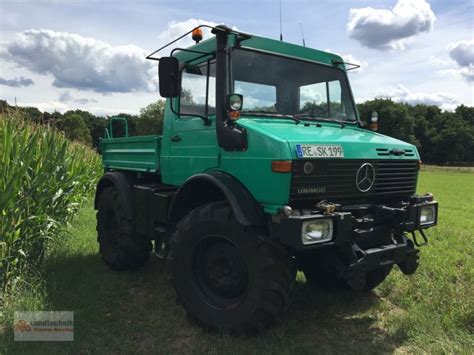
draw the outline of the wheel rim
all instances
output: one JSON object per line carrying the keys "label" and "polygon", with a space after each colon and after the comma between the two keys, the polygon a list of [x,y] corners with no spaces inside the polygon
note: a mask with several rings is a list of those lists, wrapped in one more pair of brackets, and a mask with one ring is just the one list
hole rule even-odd
{"label": "wheel rim", "polygon": [[203,239],[197,244],[194,254],[194,263],[193,267],[196,283],[201,292],[212,306],[219,308],[228,308],[237,304],[239,299],[244,296],[248,285],[248,272],[246,263],[241,252],[234,244],[223,237],[219,236],[210,236]]}

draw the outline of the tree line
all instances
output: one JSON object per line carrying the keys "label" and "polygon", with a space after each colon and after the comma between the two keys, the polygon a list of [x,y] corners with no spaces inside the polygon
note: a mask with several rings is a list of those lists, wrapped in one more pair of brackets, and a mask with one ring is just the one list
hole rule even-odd
{"label": "tree line", "polygon": [[474,108],[463,105],[458,106],[453,112],[443,111],[438,107],[433,105],[417,105],[413,106],[402,103],[397,103],[389,99],[375,99],[357,105],[361,119],[368,122],[372,111],[377,111],[379,115],[379,132],[414,144],[417,148],[423,161],[429,163],[458,165],[474,165]]}
{"label": "tree line", "polygon": [[[357,105],[360,116],[363,122],[368,123],[372,112],[377,111],[379,115],[379,132],[411,143],[417,147],[424,162],[437,164],[466,165],[474,164],[474,108],[462,105],[458,106],[453,112],[443,111],[437,106],[420,104],[413,106],[407,104],[394,102],[390,99],[373,99]],[[36,123],[53,125],[63,132],[70,139],[79,141],[98,149],[99,141],[108,125],[108,117],[98,116],[83,110],[71,110],[62,114],[58,112],[42,112],[34,107],[12,107],[5,100],[0,100],[0,111],[15,109],[21,111],[26,118]],[[164,101],[160,100],[141,109],[139,115],[133,115],[125,113],[116,115],[127,118],[128,122],[130,135],[160,134],[163,126]],[[122,123],[118,122],[113,127],[114,136],[123,136],[124,129]]]}

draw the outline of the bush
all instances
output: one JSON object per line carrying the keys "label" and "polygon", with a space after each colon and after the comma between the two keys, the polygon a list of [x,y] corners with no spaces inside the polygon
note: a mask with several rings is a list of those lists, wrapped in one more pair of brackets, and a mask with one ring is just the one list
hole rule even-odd
{"label": "bush", "polygon": [[46,125],[36,125],[23,119],[17,111],[0,115],[0,282],[1,290],[4,296],[28,271],[37,269],[40,265],[49,242],[57,239],[59,233],[81,204],[90,195],[101,172],[100,160],[98,155],[83,145],[69,141],[62,133]]}

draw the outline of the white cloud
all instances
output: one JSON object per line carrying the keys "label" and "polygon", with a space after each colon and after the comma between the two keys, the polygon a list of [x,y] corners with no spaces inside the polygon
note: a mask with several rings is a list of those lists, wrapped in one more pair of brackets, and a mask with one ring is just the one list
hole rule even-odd
{"label": "white cloud", "polygon": [[18,106],[26,106],[35,107],[39,109],[39,110],[43,112],[47,112],[51,113],[55,111],[63,113],[69,110],[70,110],[70,108],[67,104],[57,101],[49,101],[45,102],[18,103]]}
{"label": "white cloud", "polygon": [[465,40],[461,41],[451,44],[448,48],[449,54],[452,59],[457,62],[458,65],[462,67],[467,67],[472,64],[474,64],[474,40]]}
{"label": "white cloud", "polygon": [[394,101],[406,103],[412,105],[422,104],[431,105],[435,105],[440,107],[445,110],[451,111],[455,109],[459,104],[459,102],[453,95],[445,93],[435,93],[417,92],[413,92],[404,86],[399,84],[396,89],[392,89],[387,92],[388,93],[377,95],[377,97],[391,97]]}
{"label": "white cloud", "polygon": [[95,115],[100,116],[111,116],[116,115],[122,113],[134,115],[138,114],[138,112],[134,110],[129,110],[124,108],[112,109],[104,107],[97,107],[93,106],[95,107],[88,107],[87,110]]}
{"label": "white cloud", "polygon": [[438,67],[444,67],[451,66],[452,63],[453,62],[448,59],[444,59],[437,56],[431,56],[429,59],[430,63]]}
{"label": "white cloud", "polygon": [[145,91],[154,90],[156,86],[155,72],[153,64],[145,59],[146,51],[134,45],[120,46],[112,46],[108,43],[74,34],[41,29],[42,30],[27,30],[17,34],[13,40],[7,43],[1,55],[8,60],[35,73],[52,75],[54,79],[53,86],[63,88],[71,88],[94,91],[104,93]]}
{"label": "white cloud", "polygon": [[349,13],[349,21],[347,24],[347,30],[349,37],[358,40],[362,45],[367,47],[381,50],[394,49],[403,49],[407,40],[412,37],[424,32],[428,32],[432,30],[436,18],[429,4],[424,0],[399,0],[391,10],[381,9],[377,9],[370,7],[351,9]]}
{"label": "white cloud", "polygon": [[34,84],[33,80],[29,78],[25,78],[22,76],[18,77],[11,79],[0,78],[0,85],[3,85],[13,87],[20,87],[29,86]]}
{"label": "white cloud", "polygon": [[468,82],[474,82],[474,40],[464,40],[452,44],[448,46],[448,50],[450,58],[456,62],[461,68],[459,72],[464,79]]}
{"label": "white cloud", "polygon": [[474,82],[474,64],[471,64],[467,67],[461,68],[460,73],[463,78],[469,83]]}
{"label": "white cloud", "polygon": [[71,95],[69,91],[64,91],[66,92],[61,93],[59,97],[59,101],[63,103],[69,102],[78,104],[83,105],[85,105],[89,103],[95,103],[99,102],[95,99],[89,98],[76,98]]}

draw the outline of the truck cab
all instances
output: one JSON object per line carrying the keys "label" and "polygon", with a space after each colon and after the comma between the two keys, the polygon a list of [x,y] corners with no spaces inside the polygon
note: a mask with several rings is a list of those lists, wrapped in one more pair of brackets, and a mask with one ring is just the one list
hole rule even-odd
{"label": "truck cab", "polygon": [[436,225],[438,205],[431,194],[416,195],[420,157],[415,146],[368,129],[360,120],[347,76],[348,64],[338,55],[236,31],[224,26],[211,27],[213,37],[203,41],[201,26],[190,31],[197,43],[186,49],[174,48],[169,57],[148,57],[159,61],[160,95],[166,99],[162,135],[115,138],[109,135],[101,141],[105,173],[98,185],[95,203],[98,210],[98,238],[103,259],[114,269],[140,268],[147,261],[153,244],[156,252],[168,262],[178,296],[188,313],[201,324],[214,328],[247,332],[268,327],[288,303],[294,286],[296,271],[301,270],[310,284],[329,289],[371,290],[383,281],[395,265],[405,274],[413,274],[418,266],[418,247],[426,243],[425,229]]}

